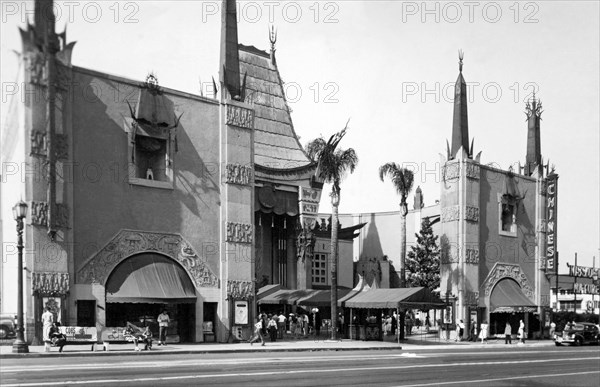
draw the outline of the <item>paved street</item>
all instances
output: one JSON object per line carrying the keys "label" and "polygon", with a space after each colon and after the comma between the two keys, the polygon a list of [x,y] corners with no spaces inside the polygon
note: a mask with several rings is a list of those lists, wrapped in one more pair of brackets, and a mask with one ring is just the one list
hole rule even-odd
{"label": "paved street", "polygon": [[377,351],[252,353],[170,354],[138,356],[26,357],[15,359],[2,359],[1,376],[3,386],[106,385],[110,386],[131,385],[155,386],[191,385],[306,386],[358,386],[367,385],[390,386],[461,386],[465,385],[508,386],[598,386],[600,382],[600,349],[596,347],[509,347],[492,346],[484,347]]}

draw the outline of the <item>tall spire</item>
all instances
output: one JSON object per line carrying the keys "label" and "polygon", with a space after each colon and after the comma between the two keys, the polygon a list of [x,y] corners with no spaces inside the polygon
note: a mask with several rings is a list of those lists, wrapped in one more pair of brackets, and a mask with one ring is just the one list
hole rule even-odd
{"label": "tall spire", "polygon": [[467,103],[467,86],[462,74],[464,53],[459,49],[459,75],[455,84],[454,103],[454,109],[452,133],[452,141],[450,158],[454,158],[461,147],[462,147],[469,157],[471,157],[469,146],[468,126]]}
{"label": "tall spire", "polygon": [[220,65],[220,79],[222,86],[222,92],[226,98],[226,89],[232,99],[241,99],[240,76],[240,70],[238,44],[237,21],[236,0],[223,0],[222,5],[221,42]]}
{"label": "tall spire", "polygon": [[531,103],[526,103],[526,111],[528,126],[527,144],[526,163],[524,173],[529,176],[533,174],[537,167],[541,167],[541,155],[540,125],[542,110],[542,105],[541,101],[536,101],[535,94],[534,92]]}

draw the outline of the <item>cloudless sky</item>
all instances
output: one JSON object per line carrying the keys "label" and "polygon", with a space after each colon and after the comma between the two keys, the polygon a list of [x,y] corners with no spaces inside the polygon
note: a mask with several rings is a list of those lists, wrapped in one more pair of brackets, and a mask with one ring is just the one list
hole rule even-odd
{"label": "cloudless sky", "polygon": [[[543,159],[555,165],[559,178],[558,221],[558,246],[561,256],[561,272],[566,270],[565,261],[572,261],[576,251],[580,265],[592,266],[592,256],[599,257],[600,146],[599,129],[599,5],[598,1],[472,2],[342,1],[301,1],[295,2],[243,1],[238,4],[240,43],[269,50],[268,27],[272,21],[278,32],[276,59],[286,87],[295,128],[303,144],[320,135],[327,137],[341,129],[350,117],[350,128],[341,146],[355,148],[360,159],[358,169],[343,182],[340,212],[350,213],[398,210],[399,199],[390,183],[379,182],[378,167],[386,162],[408,163],[417,169],[415,187],[421,185],[427,206],[439,199],[440,154],[445,154],[446,140],[451,137],[453,85],[458,75],[458,49],[465,50],[463,74],[469,85],[469,136],[475,139],[475,153],[482,151],[481,163],[507,168],[525,160],[527,131],[524,109],[534,87],[544,106],[541,134]],[[211,92],[211,77],[219,78],[220,1],[146,1],[130,2],[101,1],[95,2],[57,2],[59,32],[68,24],[68,41],[76,41],[72,64],[143,81],[148,72],[154,71],[161,85],[197,94]],[[21,50],[17,26],[24,27],[27,16],[32,17],[32,1],[2,2],[2,75],[3,84],[15,80],[17,57],[11,50]],[[328,196],[324,191],[320,212],[330,211]],[[3,86],[2,123],[5,116],[7,95]]]}

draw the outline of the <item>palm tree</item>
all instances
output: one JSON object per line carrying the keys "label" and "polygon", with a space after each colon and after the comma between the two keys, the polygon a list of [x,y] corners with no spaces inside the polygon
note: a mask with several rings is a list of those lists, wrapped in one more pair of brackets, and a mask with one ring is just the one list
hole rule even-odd
{"label": "palm tree", "polygon": [[414,175],[411,170],[404,168],[393,162],[389,162],[379,167],[379,175],[382,182],[387,175],[390,178],[397,192],[401,196],[400,209],[401,218],[400,241],[401,245],[400,258],[400,287],[405,287],[406,283],[405,273],[406,241],[406,217],[408,210],[406,199],[413,186],[414,179]]}
{"label": "palm tree", "polygon": [[310,158],[318,163],[315,175],[327,183],[332,184],[331,199],[332,208],[331,235],[331,324],[332,328],[331,339],[335,340],[337,336],[337,270],[338,260],[338,209],[340,200],[341,182],[348,171],[353,172],[358,164],[358,158],[354,149],[350,148],[346,150],[335,149],[345,134],[348,123],[343,130],[331,136],[328,143],[321,137],[310,142],[307,146],[307,152]]}

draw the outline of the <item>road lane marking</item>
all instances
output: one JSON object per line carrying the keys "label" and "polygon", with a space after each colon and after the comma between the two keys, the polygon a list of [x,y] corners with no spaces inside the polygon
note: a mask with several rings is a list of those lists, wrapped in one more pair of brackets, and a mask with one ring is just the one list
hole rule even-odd
{"label": "road lane marking", "polygon": [[589,374],[600,374],[600,371],[587,371],[583,372],[564,373],[558,374],[546,374],[523,376],[510,377],[498,378],[493,378],[474,380],[466,380],[456,381],[440,382],[420,384],[399,385],[396,387],[419,387],[436,386],[447,385],[473,383],[481,383],[499,381],[514,380],[523,379],[538,378],[549,377],[572,376],[577,376]]}
{"label": "road lane marking", "polygon": [[499,361],[477,362],[432,364],[394,366],[359,367],[345,368],[315,369],[310,369],[279,371],[242,372],[218,374],[187,375],[156,377],[122,379],[73,380],[46,382],[38,382],[14,384],[5,384],[6,387],[29,386],[50,386],[70,384],[74,385],[89,384],[101,384],[151,382],[196,379],[263,376],[286,375],[324,373],[376,371],[427,368],[438,368],[445,367],[449,368],[459,366],[486,366],[516,364],[531,363],[543,363],[572,361],[595,360],[600,360],[600,357],[594,358],[586,357],[588,358],[573,358],[528,360],[524,361]]}
{"label": "road lane marking", "polygon": [[[207,361],[203,361],[201,357],[190,360],[160,360],[145,362],[140,359],[134,362],[132,361],[125,363],[89,363],[66,365],[61,365],[61,370],[75,370],[111,368],[146,368],[161,367],[166,363],[175,366],[193,365],[198,364],[207,366],[212,365],[227,365],[246,364],[249,358],[235,359],[226,359]],[[399,354],[373,355],[349,355],[327,356],[312,356],[276,357],[252,359],[253,364],[278,362],[283,363],[302,361],[309,363],[312,362],[331,362],[339,360],[351,360],[355,359],[360,361],[369,360],[376,360],[396,358],[414,358],[408,353],[404,352]],[[416,357],[427,357],[427,358],[469,354],[478,355],[500,355],[548,353],[559,353],[563,354],[570,353],[591,353],[598,354],[600,350],[554,350],[552,351],[531,351],[471,352],[425,353],[418,353]],[[37,366],[34,368],[30,366],[18,365],[20,366],[6,366],[0,367],[0,374],[28,371],[29,372],[42,372],[55,369],[57,365]]]}
{"label": "road lane marking", "polygon": [[[248,364],[248,358],[236,359],[227,359],[208,361],[204,361],[200,358],[189,360],[158,361],[148,362],[108,363],[91,363],[67,365],[60,365],[61,370],[73,370],[96,369],[108,368],[112,369],[121,368],[147,368],[162,367],[167,361],[170,366],[200,365],[204,366],[217,365],[227,365]],[[332,362],[342,360],[357,360],[361,361],[370,360],[379,360],[408,357],[406,353],[400,354],[380,355],[369,357],[355,355],[351,355],[332,357],[280,357],[251,359],[253,364],[264,363],[297,363],[298,361],[311,362]],[[56,365],[39,366],[35,367],[19,365],[20,366],[4,366],[0,368],[0,373],[15,372],[43,372],[56,369]]]}

